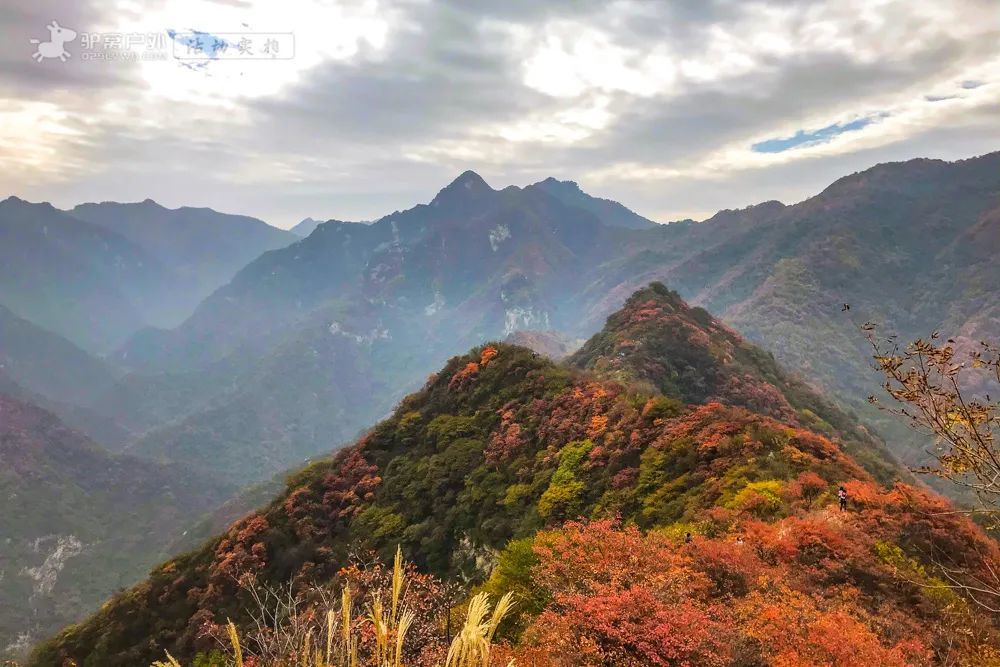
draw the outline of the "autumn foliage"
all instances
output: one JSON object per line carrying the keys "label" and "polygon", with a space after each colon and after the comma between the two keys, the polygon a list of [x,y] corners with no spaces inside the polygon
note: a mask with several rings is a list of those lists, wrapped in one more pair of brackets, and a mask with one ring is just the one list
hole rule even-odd
{"label": "autumn foliage", "polygon": [[[215,648],[207,629],[232,618],[239,626],[250,623],[240,581],[250,576],[261,585],[309,587],[364,576],[351,568],[351,553],[371,553],[385,562],[400,545],[418,571],[438,582],[463,582],[463,598],[481,589],[496,600],[509,591],[519,598],[493,660],[524,665],[663,665],[996,664],[996,619],[973,612],[967,594],[944,587],[932,564],[945,557],[972,576],[987,576],[1000,560],[996,545],[944,500],[920,488],[881,481],[879,465],[862,464],[844,448],[868,442],[828,411],[824,433],[802,425],[816,420],[811,408],[793,408],[798,418],[785,420],[713,397],[692,404],[629,382],[617,382],[544,360],[521,348],[493,343],[452,361],[356,444],[291,476],[286,493],[201,549],[160,566],[147,581],[111,600],[100,613],[40,648],[35,665],[88,654],[109,667],[129,667],[171,653],[188,659]],[[447,646],[450,619],[463,603],[457,599],[415,607],[414,649]],[[849,511],[839,512],[835,492],[841,484],[849,490]]]}
{"label": "autumn foliage", "polygon": [[952,661],[962,664],[989,664],[997,638],[994,627],[969,613],[959,600],[934,601],[917,586],[907,585],[901,591],[891,566],[882,560],[858,524],[882,517],[856,517],[845,523],[827,508],[811,516],[785,520],[774,525],[753,524],[715,537],[700,536],[688,545],[660,531],[643,532],[612,520],[569,523],[561,529],[539,533],[534,539],[536,561],[527,574],[532,585],[544,591],[550,602],[525,630],[519,649],[531,664],[574,665],[918,665]]}

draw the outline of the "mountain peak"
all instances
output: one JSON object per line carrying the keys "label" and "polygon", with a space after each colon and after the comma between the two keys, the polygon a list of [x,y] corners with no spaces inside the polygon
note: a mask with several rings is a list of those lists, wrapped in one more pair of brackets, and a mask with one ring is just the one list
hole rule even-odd
{"label": "mountain peak", "polygon": [[650,384],[664,394],[691,403],[701,403],[717,396],[725,379],[720,369],[733,361],[743,341],[737,334],[717,321],[704,309],[689,306],[678,293],[655,281],[635,292],[618,311],[609,316],[604,329],[589,340],[570,360],[572,365],[623,381],[637,381]]}
{"label": "mountain peak", "polygon": [[471,170],[466,170],[455,179],[449,187],[454,186],[460,186],[469,189],[476,187],[484,187],[493,190],[479,174]]}
{"label": "mountain peak", "polygon": [[[676,292],[656,281],[635,292],[619,311],[609,316],[605,327],[567,360],[570,365],[619,381],[635,383],[686,403],[705,404],[715,402],[743,407],[794,425],[800,424],[802,415],[819,415],[826,424],[826,434],[838,432],[854,444],[845,445],[870,471],[885,482],[894,475],[891,457],[858,428],[852,419],[798,378],[783,370],[768,352],[748,342],[701,307],[691,306]],[[876,455],[863,454],[866,448]]]}
{"label": "mountain peak", "polygon": [[477,197],[497,192],[475,171],[467,170],[439,192],[432,201],[430,205],[439,205],[443,203],[466,202],[470,197]]}
{"label": "mountain peak", "polygon": [[536,184],[537,185],[547,188],[556,188],[556,187],[571,191],[581,191],[579,185],[576,181],[568,180],[561,180],[550,176]]}
{"label": "mountain peak", "polygon": [[657,391],[686,403],[705,403],[715,401],[748,407],[756,411],[794,423],[796,413],[786,392],[791,384],[770,355],[749,343],[702,308],[689,305],[675,292],[657,281],[635,292],[617,312],[608,317],[606,326],[569,359],[572,365],[618,380],[649,385]]}
{"label": "mountain peak", "polygon": [[688,319],[698,328],[726,330],[734,339],[739,339],[739,335],[728,329],[701,308],[691,306],[675,291],[658,281],[654,281],[634,292],[626,301],[620,310],[608,318],[605,330],[617,330],[630,327],[637,323],[664,324],[663,319],[677,317]]}
{"label": "mountain peak", "polygon": [[55,209],[50,202],[32,202],[21,198],[17,196],[11,195],[0,203],[0,205],[23,208]]}
{"label": "mountain peak", "polygon": [[594,215],[606,226],[619,227],[634,229],[643,229],[655,227],[656,223],[634,212],[618,202],[589,195],[581,189],[577,182],[568,180],[559,180],[553,177],[549,177],[531,185],[527,189],[539,190],[557,199],[566,205],[584,210]]}

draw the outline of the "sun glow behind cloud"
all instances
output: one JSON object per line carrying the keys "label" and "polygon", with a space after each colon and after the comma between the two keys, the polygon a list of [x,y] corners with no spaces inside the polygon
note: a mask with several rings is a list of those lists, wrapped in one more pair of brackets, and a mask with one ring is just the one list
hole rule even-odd
{"label": "sun glow behind cloud", "polygon": [[278,3],[256,0],[241,3],[225,4],[202,0],[173,0],[152,12],[137,8],[119,13],[119,23],[109,29],[116,31],[162,32],[169,30],[180,32],[201,31],[208,33],[290,33],[294,36],[295,56],[287,59],[220,60],[197,71],[176,60],[142,62],[142,74],[151,95],[198,104],[233,106],[241,99],[276,95],[297,83],[318,65],[330,61],[348,62],[364,53],[373,56],[386,46],[392,15],[373,0],[355,4],[334,4],[308,0],[288,0]]}
{"label": "sun glow behind cloud", "polygon": [[0,146],[17,146],[17,150],[12,152],[4,151],[2,163],[5,171],[37,174],[42,172],[55,181],[70,178],[81,169],[87,166],[77,147],[88,142],[82,128],[72,123],[67,113],[54,103],[36,102],[19,102],[15,100],[0,100]]}

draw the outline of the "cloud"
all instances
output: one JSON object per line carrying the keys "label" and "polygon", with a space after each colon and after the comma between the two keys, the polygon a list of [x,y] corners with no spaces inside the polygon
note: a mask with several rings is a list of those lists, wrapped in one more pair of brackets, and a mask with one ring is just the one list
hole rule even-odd
{"label": "cloud", "polygon": [[[529,0],[285,0],[132,0],[44,1],[0,10],[5,39],[0,44],[0,162],[15,193],[68,206],[81,199],[155,199],[170,205],[201,205],[252,214],[286,226],[306,217],[371,218],[424,200],[463,169],[480,170],[494,185],[521,184],[550,175],[573,179],[603,196],[615,197],[657,219],[675,219],[775,197],[792,201],[812,194],[843,173],[884,160],[926,155],[952,158],[997,148],[1000,20],[992,0],[825,0],[671,3],[620,0],[540,3]],[[70,63],[30,61],[28,43],[52,19],[85,34],[292,33],[295,58],[270,60],[207,58],[194,68],[172,58],[84,60],[84,43],[76,43]]]}

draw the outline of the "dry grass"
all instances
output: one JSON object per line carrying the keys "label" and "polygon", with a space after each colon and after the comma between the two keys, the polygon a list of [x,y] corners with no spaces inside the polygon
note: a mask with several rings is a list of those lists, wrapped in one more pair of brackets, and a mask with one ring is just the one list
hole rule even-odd
{"label": "dry grass", "polygon": [[[389,590],[375,592],[371,597],[363,624],[351,617],[354,603],[349,586],[342,588],[339,603],[327,605],[320,624],[315,622],[315,609],[304,609],[289,590],[256,592],[253,596],[258,608],[251,612],[253,630],[248,643],[230,620],[226,627],[230,665],[237,667],[420,667],[404,663],[407,633],[415,622],[414,612],[403,603],[406,586],[405,566],[401,551],[397,549]],[[500,623],[513,606],[512,595],[506,594],[492,609],[487,593],[482,593],[472,598],[464,625],[451,644],[443,667],[489,667],[493,638]],[[359,659],[359,646],[366,631],[373,640],[373,647],[369,655]],[[168,652],[165,660],[153,663],[151,667],[183,667]]]}
{"label": "dry grass", "polygon": [[[452,643],[447,656],[445,667],[489,667],[493,638],[500,623],[514,605],[511,593],[505,594],[491,611],[488,593],[479,593],[470,601],[465,624]],[[513,661],[508,666],[513,666]]]}

